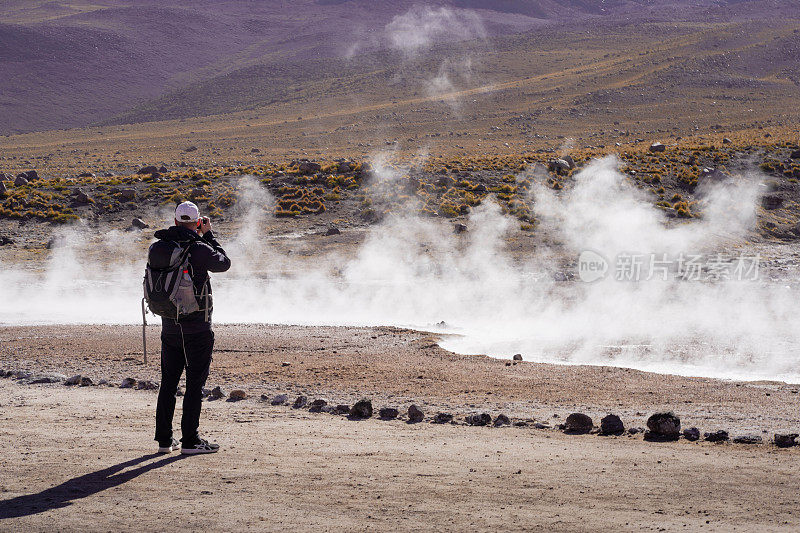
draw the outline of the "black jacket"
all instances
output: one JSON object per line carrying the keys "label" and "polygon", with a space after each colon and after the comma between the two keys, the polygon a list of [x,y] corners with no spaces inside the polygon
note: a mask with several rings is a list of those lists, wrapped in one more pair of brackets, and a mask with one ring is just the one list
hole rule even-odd
{"label": "black jacket", "polygon": [[[186,228],[179,226],[173,226],[166,229],[156,231],[154,235],[157,239],[177,242],[182,245],[191,242],[189,250],[189,261],[196,294],[202,294],[205,285],[209,295],[212,293],[209,272],[226,272],[230,267],[232,263],[210,230],[201,236]],[[211,330],[211,308],[208,313],[208,321],[206,321],[205,302],[200,300],[201,311],[192,314],[180,319],[180,328],[176,320],[162,317],[162,334],[188,334]]]}

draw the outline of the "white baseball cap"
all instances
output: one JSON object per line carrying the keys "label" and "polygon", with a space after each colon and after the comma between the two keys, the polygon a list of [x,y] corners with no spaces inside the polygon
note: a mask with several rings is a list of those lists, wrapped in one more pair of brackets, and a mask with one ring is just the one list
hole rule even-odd
{"label": "white baseball cap", "polygon": [[187,201],[177,205],[175,213],[175,220],[182,222],[195,222],[199,220],[199,209],[194,203]]}

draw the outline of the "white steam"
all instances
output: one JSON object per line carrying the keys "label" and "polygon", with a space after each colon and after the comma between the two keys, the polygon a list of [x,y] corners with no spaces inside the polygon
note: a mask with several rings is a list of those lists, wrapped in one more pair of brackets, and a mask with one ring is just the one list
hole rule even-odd
{"label": "white steam", "polygon": [[485,39],[487,35],[486,30],[480,17],[476,12],[466,9],[454,9],[446,7],[434,8],[427,6],[416,6],[405,13],[394,17],[392,21],[386,25],[385,32],[388,43],[391,47],[412,56],[428,48],[434,43],[446,41],[457,41],[475,39]]}
{"label": "white steam", "polygon": [[[739,241],[752,224],[757,199],[753,180],[740,176],[733,183],[706,191],[702,220],[684,224],[664,225],[664,215],[616,170],[617,161],[610,158],[593,163],[575,176],[575,188],[558,196],[547,188],[535,186],[530,199],[542,231],[564,244],[560,247],[539,246],[534,254],[521,260],[507,250],[507,238],[518,232],[518,222],[504,215],[490,199],[470,213],[467,233],[454,234],[450,223],[401,213],[372,228],[354,255],[321,254],[308,247],[303,254],[286,255],[264,230],[272,200],[254,180],[242,181],[238,216],[245,220],[237,237],[224,244],[235,266],[227,273],[213,276],[216,323],[266,323],[322,325],[393,325],[436,330],[438,322],[445,321],[443,347],[464,353],[484,353],[503,358],[521,352],[526,360],[624,366],[669,373],[752,379],[800,380],[800,365],[794,355],[800,346],[800,332],[792,325],[799,312],[796,290],[782,285],[753,281],[702,282],[654,279],[621,283],[611,277],[592,283],[553,281],[559,258],[573,259],[586,248],[611,259],[620,253],[703,253]],[[101,242],[80,226],[65,232],[65,239],[40,272],[9,264],[0,265],[0,287],[4,287],[0,324],[72,323],[138,323],[145,244],[129,233],[105,234]],[[294,241],[302,248],[302,236]]]}

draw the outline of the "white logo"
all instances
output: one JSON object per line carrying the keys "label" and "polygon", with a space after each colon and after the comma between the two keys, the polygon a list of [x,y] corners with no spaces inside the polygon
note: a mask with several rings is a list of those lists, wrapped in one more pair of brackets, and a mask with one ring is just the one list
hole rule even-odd
{"label": "white logo", "polygon": [[578,261],[578,274],[581,281],[590,283],[598,280],[604,278],[609,268],[609,264],[605,258],[596,252],[590,250],[586,250],[580,253]]}

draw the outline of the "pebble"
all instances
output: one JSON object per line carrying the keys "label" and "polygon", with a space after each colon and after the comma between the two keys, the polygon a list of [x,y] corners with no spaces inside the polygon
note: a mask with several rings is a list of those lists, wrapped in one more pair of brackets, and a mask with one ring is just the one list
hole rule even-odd
{"label": "pebble", "polygon": [[625,431],[624,425],[620,417],[614,414],[609,414],[601,419],[600,428],[600,435],[620,435]]}
{"label": "pebble", "polygon": [[482,413],[480,414],[476,414],[468,415],[465,419],[466,423],[472,426],[486,426],[491,424],[492,420],[491,416],[487,413]]}
{"label": "pebble", "polygon": [[152,381],[148,380],[144,380],[136,382],[135,389],[138,390],[158,390],[158,384]]}
{"label": "pebble", "polygon": [[452,422],[453,418],[453,414],[442,412],[438,412],[434,417],[432,422],[438,424],[444,424]]}
{"label": "pebble", "polygon": [[523,361],[523,357],[522,354],[516,353],[518,354],[514,354],[513,359],[515,361]]}
{"label": "pebble", "polygon": [[92,386],[94,384],[92,380],[88,377],[83,376],[85,377],[81,377],[79,385],[82,387],[88,386]]}
{"label": "pebble", "polygon": [[221,399],[226,397],[226,393],[222,390],[220,386],[217,386],[212,389],[208,395],[208,398],[212,400],[216,400]]}
{"label": "pebble", "polygon": [[762,443],[762,437],[757,435],[741,435],[733,438],[732,442],[739,444],[758,444]]}
{"label": "pebble", "polygon": [[572,434],[582,434],[589,433],[593,427],[593,422],[590,416],[583,413],[571,413],[566,419],[564,426],[564,432]]}
{"label": "pebble", "polygon": [[774,434],[774,442],[777,447],[782,448],[786,448],[791,447],[797,445],[796,439],[798,436],[798,434]]}
{"label": "pebble", "polygon": [[288,403],[288,395],[284,394],[277,394],[271,401],[271,405],[275,406],[284,405]]}
{"label": "pebble", "polygon": [[705,440],[709,442],[723,442],[729,440],[729,435],[727,431],[723,430],[718,430],[713,432],[705,433]]}
{"label": "pebble", "polygon": [[408,416],[409,422],[414,423],[421,422],[424,418],[424,414],[422,410],[415,405],[411,405],[408,409]]}
{"label": "pebble", "polygon": [[683,430],[683,434],[684,438],[689,441],[698,441],[700,438],[700,432],[698,428],[694,427]]}
{"label": "pebble", "polygon": [[493,423],[494,427],[498,427],[511,424],[511,422],[508,416],[504,414],[499,414],[495,419]]}
{"label": "pebble", "polygon": [[247,398],[247,394],[244,390],[240,389],[235,389],[229,394],[228,401],[234,402],[243,400]]}
{"label": "pebble", "polygon": [[350,413],[351,409],[349,405],[347,404],[338,404],[334,409],[334,413],[337,414],[342,415],[346,415]]}
{"label": "pebble", "polygon": [[127,377],[122,380],[122,381],[119,387],[120,389],[132,388],[137,385],[137,380],[133,378]]}
{"label": "pebble", "polygon": [[678,440],[680,433],[680,419],[673,412],[659,412],[650,416],[647,421],[647,426],[648,430],[645,434],[645,439],[650,440]]}
{"label": "pebble", "polygon": [[379,410],[379,418],[385,420],[389,420],[396,419],[399,415],[399,410],[394,407],[384,407]]}
{"label": "pebble", "polygon": [[355,403],[350,411],[352,417],[360,419],[364,419],[371,418],[373,414],[373,409],[371,401],[368,399],[364,398]]}
{"label": "pebble", "polygon": [[64,381],[64,385],[70,386],[79,385],[81,384],[81,380],[82,376],[80,375],[75,375],[73,376],[68,378]]}
{"label": "pebble", "polygon": [[302,408],[306,406],[308,402],[308,398],[303,395],[299,395],[295,400],[293,404],[293,408],[297,409]]}
{"label": "pebble", "polygon": [[316,399],[311,402],[310,409],[308,409],[312,412],[321,412],[323,408],[327,406],[327,400],[323,399]]}

